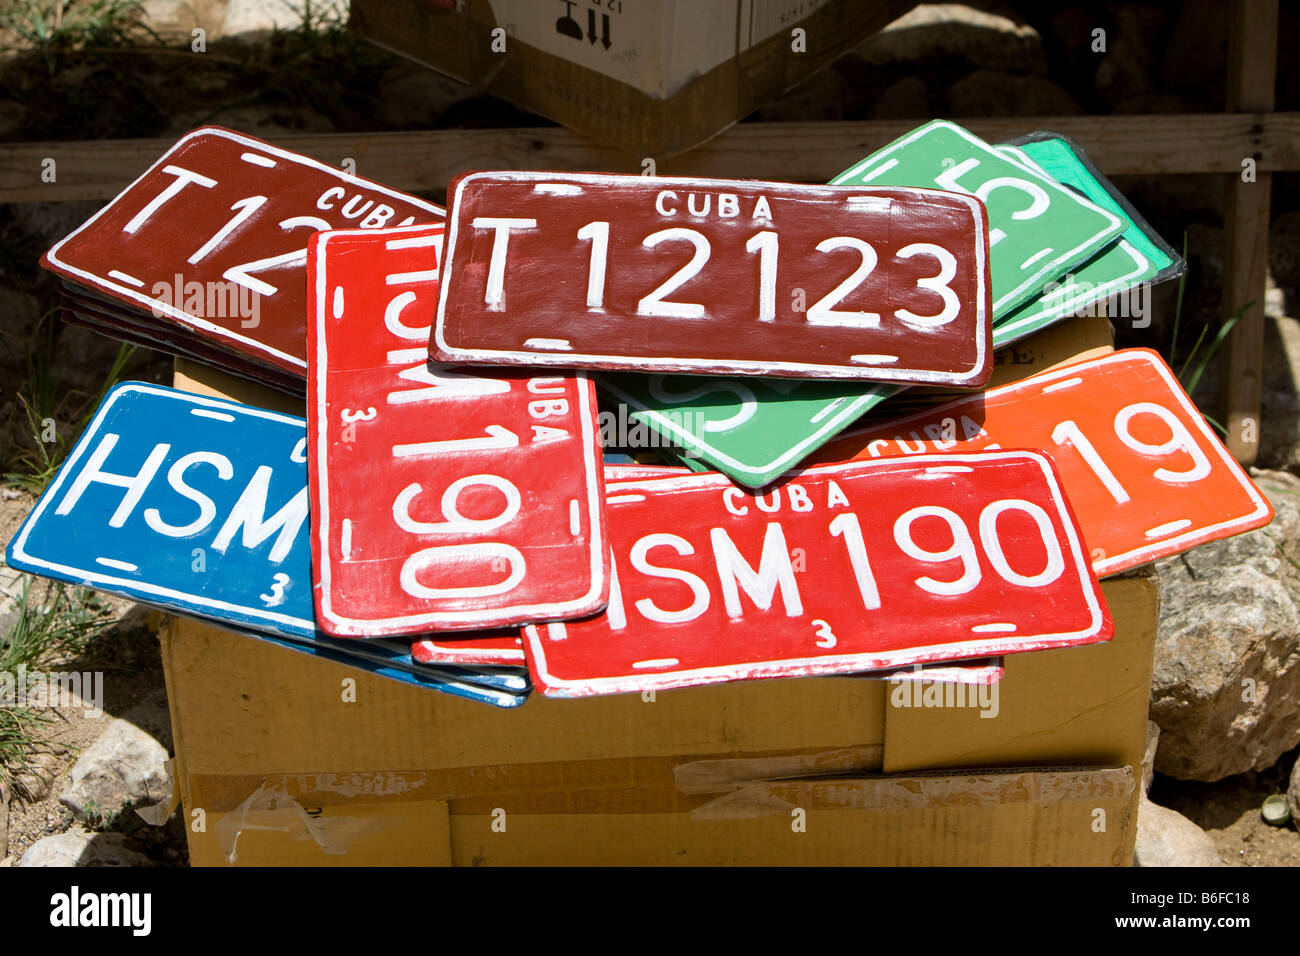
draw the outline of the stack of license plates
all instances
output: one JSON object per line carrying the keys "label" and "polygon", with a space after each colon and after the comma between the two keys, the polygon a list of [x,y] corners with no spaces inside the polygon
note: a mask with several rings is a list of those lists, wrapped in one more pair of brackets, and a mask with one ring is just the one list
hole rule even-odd
{"label": "stack of license plates", "polygon": [[[988,389],[995,351],[1073,315],[1179,274],[1185,264],[1067,138],[1042,132],[995,147],[950,122],[933,121],[855,164],[825,187],[753,181],[510,171],[469,172],[452,180],[444,209],[226,129],[192,131],[104,209],[49,251],[43,264],[63,278],[68,320],[306,396],[305,418],[135,382],[113,388],[7,551],[10,566],[132,598],[397,679],[507,708],[532,690],[557,698],[639,692],[742,679],[838,675],[992,683],[1001,678],[1001,655],[1108,641],[1115,629],[1097,579],[1271,521],[1271,506],[1212,433],[1157,352],[1130,348]],[[942,404],[893,399],[912,385],[948,390]]]}

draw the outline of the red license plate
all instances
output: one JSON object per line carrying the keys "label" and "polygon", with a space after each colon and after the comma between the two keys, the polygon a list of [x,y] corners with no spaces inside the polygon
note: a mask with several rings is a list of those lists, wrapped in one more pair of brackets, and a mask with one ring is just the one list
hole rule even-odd
{"label": "red license plate", "polygon": [[229,130],[207,126],[187,134],[121,194],[47,253],[41,264],[70,281],[116,299],[129,308],[213,338],[261,363],[305,376],[306,250],[308,237],[316,231],[354,227],[375,228],[441,221],[445,213],[439,206],[331,168],[315,160]]}
{"label": "red license plate", "polygon": [[1095,572],[1103,577],[1195,546],[1270,523],[1274,509],[1206,424],[1162,358],[1150,349],[1130,349],[1040,374],[984,393],[844,435],[818,452],[815,460],[832,461],[951,451],[971,451],[1006,446],[1043,448],[1052,455],[1087,543]]}
{"label": "red license plate", "polygon": [[1050,460],[1038,451],[995,451],[966,455],[934,455],[823,466],[799,473],[761,497],[745,492],[717,474],[612,482],[605,488],[614,570],[608,608],[591,619],[525,627],[525,647],[534,684],[549,696],[578,697],[752,678],[849,673],[1102,641],[1113,635],[1111,619]]}
{"label": "red license plate", "polygon": [[757,182],[579,174],[510,172],[468,174],[451,181],[452,212],[443,286],[431,349],[438,361],[556,366],[664,372],[760,374],[968,386],[984,385],[991,371],[991,317],[986,214],[978,199],[938,190],[826,187]]}
{"label": "red license plate", "polygon": [[520,638],[516,636],[452,639],[426,638],[411,643],[411,656],[417,663],[430,664],[490,665],[522,667],[526,662]]}
{"label": "red license plate", "polygon": [[392,230],[328,232],[313,238],[309,253],[311,394],[308,403],[314,577],[319,626],[337,636],[371,636],[496,627],[590,614],[604,605],[608,592],[607,545],[601,501],[602,476],[594,387],[583,374],[481,376],[427,366],[429,322],[436,301],[443,225]]}

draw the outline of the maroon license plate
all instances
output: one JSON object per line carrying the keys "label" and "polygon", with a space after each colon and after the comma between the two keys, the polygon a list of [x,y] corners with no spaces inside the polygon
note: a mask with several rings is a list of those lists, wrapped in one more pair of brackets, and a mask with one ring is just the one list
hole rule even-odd
{"label": "maroon license plate", "polygon": [[372,636],[487,628],[590,614],[603,607],[608,595],[607,545],[601,501],[602,475],[593,384],[582,374],[482,376],[427,366],[429,323],[437,293],[443,225],[378,231],[338,231],[315,236],[309,252],[311,388],[308,405],[314,576],[319,627],[337,636]]}
{"label": "maroon license plate", "polygon": [[525,647],[534,684],[548,696],[579,697],[753,678],[852,673],[1095,642],[1110,638],[1114,627],[1053,466],[1044,454],[1030,451],[989,451],[821,466],[806,470],[761,497],[744,492],[720,474],[610,482],[605,493],[614,570],[608,607],[592,619],[525,627]]}
{"label": "maroon license plate", "polygon": [[139,179],[45,255],[41,264],[74,283],[109,296],[163,324],[174,323],[217,340],[258,362],[305,377],[306,251],[308,237],[316,231],[353,227],[374,228],[441,221],[445,213],[440,207],[222,127],[204,127],[185,135]]}
{"label": "maroon license plate", "polygon": [[868,380],[975,387],[987,383],[991,367],[991,315],[985,210],[975,198],[936,190],[827,187],[744,181],[524,172],[472,173],[453,180],[447,257],[431,352],[438,361]]}

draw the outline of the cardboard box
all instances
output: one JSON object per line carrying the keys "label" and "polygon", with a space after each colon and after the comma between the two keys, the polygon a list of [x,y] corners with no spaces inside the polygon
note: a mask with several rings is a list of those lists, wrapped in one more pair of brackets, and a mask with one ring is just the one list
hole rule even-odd
{"label": "cardboard box", "polygon": [[377,44],[529,110],[641,156],[663,158],[694,147],[820,69],[915,5],[911,0],[836,2],[829,0],[740,0],[734,3],[700,3],[693,0],[665,0],[651,4],[632,0],[456,0],[351,0],[351,28]]}
{"label": "cardboard box", "polygon": [[[1152,653],[1157,613],[1156,579],[1148,572],[1105,582],[1118,633],[1109,644],[1009,656],[993,719],[980,717],[981,708],[925,707],[927,687],[851,678],[815,678],[741,683],[575,701],[534,698],[517,710],[505,711],[402,685],[187,619],[171,618],[161,633],[176,751],[176,778],[187,815],[192,863],[376,864],[453,863],[913,862],[1126,863],[1131,855]],[[848,846],[838,837],[785,845],[766,839],[773,832],[859,833],[864,826],[876,835]],[[915,770],[949,767],[1026,768],[1013,774],[944,774],[923,786]],[[926,857],[909,833],[940,824],[951,839]],[[804,807],[817,831],[791,831],[790,807]],[[1077,766],[1105,772],[1099,777],[1053,777]],[[989,827],[1008,837],[995,853],[986,844]],[[898,803],[907,789],[943,800]],[[863,772],[908,770],[902,777],[861,778]],[[355,680],[355,702],[344,702],[344,680]],[[1092,830],[1099,807],[1104,831]]]}
{"label": "cardboard box", "polygon": [[[1109,643],[1007,656],[1004,680],[976,700],[953,685],[891,683],[851,677],[768,680],[579,700],[532,699],[508,712],[401,684],[186,618],[170,617],[160,633],[175,741],[177,793],[185,808],[193,864],[384,865],[427,864],[1127,864],[1131,862],[1158,605],[1158,581],[1149,565],[1102,583],[1117,631]],[[1025,341],[1020,375],[1111,348],[1106,320],[1076,319]],[[176,386],[301,413],[302,401],[193,363],[177,361]]]}

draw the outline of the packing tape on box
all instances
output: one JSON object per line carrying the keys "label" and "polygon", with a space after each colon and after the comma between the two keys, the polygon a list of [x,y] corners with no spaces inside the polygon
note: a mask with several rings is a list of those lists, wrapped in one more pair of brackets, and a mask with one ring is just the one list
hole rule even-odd
{"label": "packing tape on box", "polygon": [[221,816],[215,823],[213,829],[218,838],[222,854],[229,864],[237,862],[239,838],[248,830],[276,830],[314,841],[327,854],[345,855],[352,843],[358,838],[386,828],[383,819],[334,814],[326,815],[320,810],[310,811],[291,796],[282,781],[268,781],[251,794],[235,809]]}
{"label": "packing tape on box", "polygon": [[691,810],[691,820],[745,819],[776,814],[787,816],[797,808],[805,811],[849,809],[895,811],[933,809],[949,806],[987,806],[1030,803],[1039,804],[1125,800],[1133,793],[1134,779],[1132,767],[1113,768],[1013,770],[994,773],[950,771],[931,774],[912,774],[902,778],[886,776],[838,780],[756,781]]}
{"label": "packing tape on box", "polygon": [[[735,781],[733,790],[720,796],[685,793],[673,786],[571,787],[566,789],[486,793],[449,802],[452,816],[487,816],[503,809],[512,814],[635,814],[688,813],[691,820],[726,820],[790,814],[793,809],[896,811],[994,805],[1127,802],[1135,785],[1131,767],[1068,769],[1054,768],[989,771],[946,771],[898,776],[857,775],[814,779]],[[237,861],[240,836],[252,830],[277,830],[297,839],[314,841],[328,854],[343,854],[354,841],[387,826],[382,808],[399,803],[437,801],[432,788],[423,772],[279,775],[259,779],[209,777],[194,792],[213,796],[212,783],[226,791],[239,780],[246,787],[244,799],[232,806],[209,805],[210,825],[228,862]]]}
{"label": "packing tape on box", "polygon": [[680,755],[629,758],[625,757],[524,764],[483,765],[414,771],[374,771],[285,774],[190,774],[185,790],[187,809],[203,808],[210,813],[231,813],[266,785],[282,784],[288,794],[306,807],[403,800],[458,800],[489,799],[495,795],[590,790],[675,789],[686,795],[717,793],[760,779],[816,776],[837,773],[878,771],[882,765],[883,746],[873,744],[810,753],[786,752],[739,758],[717,756],[686,760]]}
{"label": "packing tape on box", "polygon": [[879,770],[883,763],[883,744],[874,744],[812,754],[799,754],[768,757],[695,760],[677,765],[673,770],[676,786],[684,794],[700,794],[715,793],[733,789],[753,781]]}

